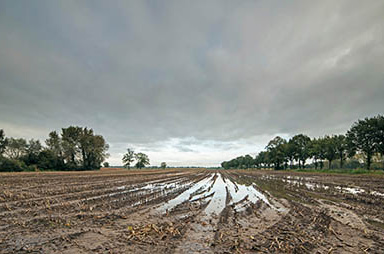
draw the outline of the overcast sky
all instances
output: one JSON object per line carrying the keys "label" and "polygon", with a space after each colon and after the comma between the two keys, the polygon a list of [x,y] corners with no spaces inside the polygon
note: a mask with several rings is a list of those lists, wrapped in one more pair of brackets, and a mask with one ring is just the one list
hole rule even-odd
{"label": "overcast sky", "polygon": [[110,145],[110,164],[121,165],[122,155],[128,147],[148,154],[152,165],[159,165],[162,160],[173,166],[197,165],[215,166],[238,155],[254,154],[264,148],[268,141],[276,135],[288,138],[300,132],[314,137],[326,134],[344,133],[356,119],[384,113],[384,0],[279,1],[155,1],[78,1],[0,0],[0,129],[4,129],[7,136],[45,139],[51,130],[59,130],[70,125],[87,126],[104,136]]}

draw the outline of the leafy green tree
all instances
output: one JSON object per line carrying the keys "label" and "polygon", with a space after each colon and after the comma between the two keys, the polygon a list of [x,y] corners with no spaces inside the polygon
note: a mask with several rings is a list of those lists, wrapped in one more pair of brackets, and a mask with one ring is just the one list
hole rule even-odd
{"label": "leafy green tree", "polygon": [[108,162],[104,162],[103,165],[105,168],[111,167],[110,166]]}
{"label": "leafy green tree", "polygon": [[252,156],[248,155],[245,155],[243,159],[243,164],[246,169],[251,168],[253,168],[255,164],[255,161]]}
{"label": "leafy green tree", "polygon": [[257,156],[256,161],[259,163],[260,167],[267,168],[269,168],[271,163],[270,158],[269,152],[267,151],[261,151]]}
{"label": "leafy green tree", "polygon": [[[345,167],[350,168],[359,167],[361,158],[365,157],[365,165],[370,170],[373,157],[375,164],[381,160],[384,164],[384,116],[379,115],[374,117],[359,120],[353,124],[346,135],[325,136],[320,138],[311,140],[308,136],[302,134],[296,135],[287,142],[279,136],[270,141],[266,147],[267,150],[257,154],[253,161],[247,156],[240,156],[229,161],[222,162],[222,167],[226,169],[235,168],[257,167],[258,168],[269,167],[272,163],[275,169],[288,168],[287,162],[289,162],[292,168],[294,161],[298,161],[300,169],[305,167],[305,163],[308,158],[313,158],[314,163],[316,170],[320,163],[320,168],[323,169],[323,160],[328,160],[330,169],[332,166],[332,162],[336,159],[340,159],[340,167],[343,168],[345,163]],[[346,160],[346,156],[353,159]],[[379,158],[378,154],[382,155]],[[377,167],[377,164],[373,166]]]}
{"label": "leafy green tree", "polygon": [[337,158],[337,153],[335,139],[334,137],[326,136],[325,136],[323,140],[325,147],[325,152],[324,157],[328,160],[329,164],[329,169],[331,169],[332,161]]}
{"label": "leafy green tree", "polygon": [[246,156],[240,156],[236,158],[229,161],[225,161],[221,163],[221,166],[225,169],[236,168],[240,169],[240,168],[244,169],[249,168],[253,168],[256,164],[256,159],[249,155],[244,155]]}
{"label": "leafy green tree", "polygon": [[39,140],[36,140],[33,139],[29,140],[27,145],[26,148],[26,156],[25,154],[23,161],[28,165],[36,165],[38,162],[38,157],[43,148]]}
{"label": "leafy green tree", "polygon": [[62,140],[60,136],[56,131],[53,131],[49,133],[49,135],[48,139],[46,139],[45,143],[47,147],[47,150],[51,151],[55,157],[55,169],[65,169],[64,159],[63,152],[63,148],[62,144],[63,144]]}
{"label": "leafy green tree", "polygon": [[135,154],[135,157],[136,161],[137,161],[135,166],[140,169],[145,167],[145,166],[150,164],[149,161],[149,159],[147,155],[143,153],[139,153]]}
{"label": "leafy green tree", "polygon": [[270,161],[274,164],[274,168],[278,170],[279,169],[281,169],[281,167],[285,160],[284,146],[282,146],[288,142],[284,139],[278,136],[277,136],[269,142],[266,148],[269,153],[270,157]]}
{"label": "leafy green tree", "polygon": [[229,161],[226,161],[222,162],[221,166],[225,169],[238,168],[240,167],[240,162],[239,157],[236,158]]}
{"label": "leafy green tree", "polygon": [[61,157],[63,156],[62,141],[59,135],[56,131],[53,131],[49,133],[49,137],[45,142],[46,144],[48,149],[53,152],[56,157]]}
{"label": "leafy green tree", "polygon": [[381,154],[381,156],[383,164],[383,169],[384,167],[384,116],[380,115],[379,115],[375,117],[376,125],[375,135],[376,151]]}
{"label": "leafy green tree", "polygon": [[78,143],[79,149],[81,152],[81,157],[82,167],[85,169],[91,169],[92,167],[92,158],[91,152],[93,148],[93,140],[92,140],[94,135],[92,129],[84,128],[85,129],[81,129],[81,130],[78,137]]}
{"label": "leafy green tree", "polygon": [[323,138],[320,138],[316,139],[316,138],[311,141],[310,149],[309,147],[310,155],[310,157],[312,157],[314,161],[315,166],[316,170],[319,165],[321,170],[322,168],[323,170],[323,161],[325,158],[325,144]]}
{"label": "leafy green tree", "polygon": [[306,160],[310,157],[310,149],[311,139],[306,135],[302,134],[298,134],[293,137],[290,141],[293,147],[292,149],[293,149],[295,155],[295,159],[299,162],[299,168],[305,168],[305,164]]}
{"label": "leafy green tree", "polygon": [[1,158],[0,163],[0,172],[20,172],[26,169],[26,166],[24,162],[18,160],[7,158]]}
{"label": "leafy green tree", "polygon": [[7,140],[5,136],[5,134],[3,130],[4,129],[0,129],[0,155],[1,157],[4,152],[6,148]]}
{"label": "leafy green tree", "polygon": [[127,153],[125,154],[124,155],[122,160],[125,167],[129,169],[131,165],[131,163],[133,163],[135,158],[135,154],[133,150],[131,149],[127,149]]}
{"label": "leafy green tree", "polygon": [[69,168],[76,168],[77,166],[77,162],[78,154],[80,150],[79,145],[79,141],[82,130],[82,128],[77,126],[71,126],[67,128],[62,128],[62,141],[63,155],[66,161]]}
{"label": "leafy green tree", "polygon": [[63,167],[63,165],[61,165],[59,160],[55,153],[51,150],[46,149],[39,153],[37,167],[42,170],[53,170],[62,169]]}
{"label": "leafy green tree", "polygon": [[355,122],[347,133],[347,137],[350,149],[350,156],[357,152],[361,152],[365,155],[366,161],[366,168],[369,169],[371,168],[372,157],[377,149],[378,145],[377,130],[377,120],[374,118],[366,118],[363,120],[359,120]]}
{"label": "leafy green tree", "polygon": [[296,150],[297,150],[294,143],[293,144],[292,140],[291,138],[287,144],[286,143],[284,148],[285,152],[286,160],[288,160],[290,163],[290,168],[292,169],[294,166],[294,162],[296,155]]}
{"label": "leafy green tree", "polygon": [[167,166],[166,162],[161,162],[160,168],[161,167],[163,169],[165,169]]}
{"label": "leafy green tree", "polygon": [[90,169],[97,169],[101,167],[101,163],[110,156],[107,152],[109,148],[109,146],[101,135],[95,135],[90,137],[90,141],[89,141],[91,145],[89,149],[86,152],[86,157],[84,158],[87,162],[86,164],[89,170]]}
{"label": "leafy green tree", "polygon": [[25,139],[21,138],[7,138],[7,145],[4,153],[5,153],[6,156],[12,160],[20,160],[25,154],[26,156],[27,146],[27,142]]}
{"label": "leafy green tree", "polygon": [[79,149],[81,152],[81,160],[83,169],[91,169],[100,168],[102,163],[109,155],[107,152],[109,146],[101,135],[95,135],[92,129],[82,128],[79,137]]}
{"label": "leafy green tree", "polygon": [[337,135],[333,137],[336,152],[340,161],[340,168],[343,168],[346,155],[348,151],[348,146],[345,135]]}
{"label": "leafy green tree", "polygon": [[51,133],[49,141],[50,146],[52,147],[54,151],[59,151],[60,143],[66,163],[66,167],[69,169],[97,169],[101,167],[101,163],[110,155],[106,151],[110,148],[109,147],[102,135],[95,135],[92,129],[86,128],[88,127],[83,128],[76,126],[70,126],[70,127],[62,129],[62,134],[61,143],[58,139],[56,133]]}
{"label": "leafy green tree", "polygon": [[245,160],[244,156],[240,156],[236,158],[235,158],[233,162],[232,161],[234,168],[236,168],[240,169],[245,168]]}
{"label": "leafy green tree", "polygon": [[55,131],[50,132],[47,140],[45,142],[48,147],[44,149],[39,140],[32,139],[27,142],[25,139],[5,138],[3,130],[0,130],[0,156],[3,150],[8,159],[4,158],[2,165],[8,169],[11,165],[24,170],[32,170],[36,167],[26,165],[36,165],[40,168],[45,169],[91,169],[100,168],[101,164],[109,155],[107,152],[109,146],[101,135],[95,135],[92,129],[71,126],[67,128],[63,128],[61,136]]}

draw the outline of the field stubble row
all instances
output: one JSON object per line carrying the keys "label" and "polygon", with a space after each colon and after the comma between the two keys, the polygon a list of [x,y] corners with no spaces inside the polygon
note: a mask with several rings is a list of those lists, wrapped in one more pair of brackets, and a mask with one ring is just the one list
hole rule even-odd
{"label": "field stubble row", "polygon": [[384,253],[384,194],[382,177],[251,171],[214,171],[199,169],[193,170],[102,171],[98,172],[3,174],[1,178],[0,201],[0,253],[23,252],[64,253],[225,253],[232,252],[251,253]]}

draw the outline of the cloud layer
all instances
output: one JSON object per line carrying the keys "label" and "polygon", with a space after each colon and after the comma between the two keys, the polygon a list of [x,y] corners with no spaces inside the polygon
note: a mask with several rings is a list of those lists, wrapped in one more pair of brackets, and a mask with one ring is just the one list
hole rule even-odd
{"label": "cloud layer", "polygon": [[286,3],[279,1],[77,1],[10,1],[0,2],[0,127],[10,136],[37,137],[44,140],[49,131],[70,125],[88,126],[104,136],[111,145],[111,163],[118,165],[126,147],[132,147],[148,153],[154,166],[165,160],[171,165],[215,165],[234,156],[259,151],[272,136],[279,134],[287,137],[302,132],[312,136],[345,132],[356,119],[384,112],[384,3],[380,1],[297,1]]}

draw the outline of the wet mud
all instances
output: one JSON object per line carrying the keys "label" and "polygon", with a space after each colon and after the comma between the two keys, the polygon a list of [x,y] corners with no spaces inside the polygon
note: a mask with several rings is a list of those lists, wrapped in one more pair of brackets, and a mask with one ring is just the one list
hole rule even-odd
{"label": "wet mud", "polygon": [[380,176],[359,176],[277,172],[273,171],[217,171],[197,169],[193,170],[101,171],[95,172],[2,174],[0,180],[0,253],[384,253],[384,178]]}

